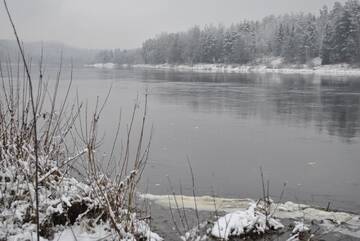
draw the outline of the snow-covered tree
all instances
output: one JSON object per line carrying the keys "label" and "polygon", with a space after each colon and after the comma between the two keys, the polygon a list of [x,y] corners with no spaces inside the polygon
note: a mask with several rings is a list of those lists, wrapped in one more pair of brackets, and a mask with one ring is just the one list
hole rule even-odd
{"label": "snow-covered tree", "polygon": [[[202,62],[207,63],[247,63],[262,57],[275,56],[280,56],[284,58],[285,62],[303,64],[316,57],[322,57],[324,63],[333,63],[346,62],[351,64],[360,62],[360,5],[359,0],[348,0],[343,4],[336,2],[332,8],[323,7],[317,16],[312,14],[287,14],[280,16],[269,16],[260,21],[243,21],[227,28],[221,25],[217,26],[208,25],[203,28],[196,26],[185,32],[169,34],[161,34],[144,42],[142,50],[144,62],[152,64],[167,63],[181,63],[194,64]],[[102,53],[101,57],[104,61],[109,59],[106,54]]]}
{"label": "snow-covered tree", "polygon": [[277,31],[275,42],[275,52],[276,56],[281,56],[282,54],[283,49],[285,40],[285,31],[283,25],[284,24],[280,24],[279,29]]}
{"label": "snow-covered tree", "polygon": [[216,60],[215,55],[216,57],[216,37],[214,29],[212,26],[206,26],[204,30],[201,35],[200,41],[201,49],[201,61],[205,63],[214,63]]}

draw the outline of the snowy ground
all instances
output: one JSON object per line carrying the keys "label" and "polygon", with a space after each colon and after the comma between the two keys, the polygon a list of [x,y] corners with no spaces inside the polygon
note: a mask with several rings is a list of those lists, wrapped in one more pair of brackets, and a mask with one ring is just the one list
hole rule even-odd
{"label": "snowy ground", "polygon": [[[294,226],[292,235],[293,239],[290,239],[290,235],[286,234],[286,239],[293,240],[298,240],[299,230],[304,231],[308,225],[315,229],[319,228],[322,236],[327,235],[327,240],[336,240],[339,236],[346,239],[346,237],[356,240],[360,240],[360,216],[355,214],[343,212],[327,211],[318,208],[303,204],[297,204],[290,201],[285,203],[273,203],[270,209],[271,223],[274,229],[282,227],[281,225],[289,222]],[[197,206],[199,211],[215,212],[215,207],[217,212],[225,212],[225,214],[217,219],[211,228],[212,236],[225,238],[229,237],[230,233],[242,233],[247,227],[254,226],[254,222],[258,228],[255,230],[260,232],[264,230],[264,216],[253,208],[255,202],[250,199],[213,198],[208,196],[196,197]],[[174,196],[162,195],[142,194],[142,198],[150,200],[157,205],[168,208],[171,205],[174,209],[176,202],[186,209],[194,209],[195,206],[193,197],[187,196]],[[190,230],[187,235],[190,235],[192,231]],[[302,223],[303,227],[300,228]]]}
{"label": "snowy ground", "polygon": [[297,74],[314,74],[318,75],[341,76],[360,76],[360,68],[352,68],[345,64],[333,65],[324,65],[311,68],[304,66],[298,66],[276,67],[271,67],[264,65],[235,65],[213,64],[198,64],[190,66],[191,65],[171,65],[167,64],[155,65],[146,65],[142,64],[140,65],[136,65],[130,66],[135,68],[158,69],[170,70],[183,71],[206,72],[213,73],[274,73]]}
{"label": "snowy ground", "polygon": [[[108,201],[111,194],[121,197],[122,192],[111,187],[113,182],[104,176],[100,180],[96,179],[92,182],[86,183],[79,181],[65,172],[63,173],[57,163],[40,156],[38,165],[42,172],[39,176],[39,219],[41,240],[76,241],[102,240],[133,241],[141,239],[145,241],[163,241],[161,237],[151,231],[146,219],[140,219],[135,212],[131,212],[122,205],[111,205]],[[7,154],[2,153],[2,158],[0,164],[0,240],[17,241],[36,240],[36,231],[34,207],[36,206],[35,199],[35,187],[32,181],[33,162],[17,160],[9,150]],[[131,180],[135,174],[131,174],[125,178],[125,182],[120,186],[125,187]],[[100,197],[97,192],[104,193],[105,189],[107,193]],[[87,149],[81,152],[77,156],[87,153]]]}
{"label": "snowy ground", "polygon": [[[173,70],[180,71],[187,71],[211,73],[273,73],[296,74],[310,74],[334,76],[360,76],[360,68],[354,68],[347,64],[325,65],[321,65],[321,58],[313,58],[307,65],[285,64],[282,58],[276,57],[267,57],[265,58],[259,58],[252,63],[247,65],[231,64],[196,64],[192,65],[180,64],[176,65],[172,64],[160,64],[156,65],[144,64],[126,65],[128,64],[121,65],[121,67],[127,67],[147,69]],[[87,67],[91,67],[105,69],[112,69],[120,66],[114,63],[97,63],[89,65],[84,65]]]}
{"label": "snowy ground", "polygon": [[160,64],[156,65],[146,64],[141,64],[129,65],[125,64],[120,66],[114,63],[97,63],[90,65],[86,65],[86,67],[103,68],[110,69],[118,67],[127,67],[147,69],[159,69],[166,70],[187,71],[211,73],[274,73],[297,74],[311,74],[333,76],[360,76],[360,68],[355,68],[346,63],[342,64],[326,65],[321,65],[322,60],[318,57],[311,60],[306,64],[285,64],[283,58],[277,57],[265,57],[256,59],[253,63],[244,65],[234,64],[196,64],[192,65],[182,64]]}
{"label": "snowy ground", "polygon": [[94,63],[96,64],[85,65],[85,67],[91,67],[105,69],[112,69],[116,67],[116,64],[112,63]]}
{"label": "snowy ground", "polygon": [[[101,241],[119,240],[118,236],[110,231],[110,227],[108,225],[100,224],[93,227],[88,227],[84,225],[74,225],[69,227],[59,226],[58,228],[58,232],[55,233],[53,238],[48,239],[41,237],[40,238],[41,241],[47,241],[51,240],[62,241],[94,241],[103,240]],[[20,231],[13,235],[7,236],[5,240],[12,241],[19,241],[36,240],[35,225],[25,227],[20,233]],[[152,241],[162,241],[162,238],[156,234],[151,232],[147,224],[144,223],[138,226],[140,232],[146,233],[147,240]],[[121,241],[133,241],[137,240],[133,237],[128,237],[120,240]]]}

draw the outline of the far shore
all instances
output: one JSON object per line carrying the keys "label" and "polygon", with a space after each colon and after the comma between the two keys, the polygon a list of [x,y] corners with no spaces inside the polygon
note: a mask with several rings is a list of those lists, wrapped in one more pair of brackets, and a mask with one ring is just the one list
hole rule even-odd
{"label": "far shore", "polygon": [[360,76],[360,68],[356,68],[352,67],[347,64],[327,65],[321,65],[313,67],[310,67],[306,65],[288,65],[281,67],[277,66],[257,65],[248,65],[226,64],[196,64],[192,65],[178,64],[163,64],[155,65],[145,64],[141,64],[127,65],[129,64],[120,65],[112,63],[97,63],[92,65],[85,65],[88,67],[103,68],[110,69],[119,67],[123,67],[143,69],[169,70],[178,71],[191,72],[214,73],[271,73],[294,74],[312,74],[326,76]]}
{"label": "far shore", "polygon": [[184,65],[178,65],[164,64],[156,65],[140,64],[135,65],[127,65],[134,68],[155,69],[182,71],[206,72],[213,73],[273,73],[296,74],[314,74],[319,75],[342,76],[360,76],[360,68],[353,68],[346,64],[332,65],[324,65],[313,67],[309,67],[305,65],[301,66],[297,66],[271,67],[263,65],[245,65],[223,64],[206,64]]}

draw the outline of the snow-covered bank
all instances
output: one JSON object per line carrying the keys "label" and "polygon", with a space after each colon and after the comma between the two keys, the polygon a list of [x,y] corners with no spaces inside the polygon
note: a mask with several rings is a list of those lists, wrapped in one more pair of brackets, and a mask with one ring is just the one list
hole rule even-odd
{"label": "snow-covered bank", "polygon": [[[284,203],[272,203],[270,209],[270,213],[273,218],[282,220],[289,219],[298,221],[302,221],[310,223],[315,222],[321,227],[324,233],[336,232],[345,235],[351,236],[360,239],[360,216],[355,214],[343,212],[327,211],[308,205],[302,204],[298,204],[291,202],[286,202]],[[199,211],[205,211],[214,212],[216,206],[216,211],[220,212],[222,211],[234,217],[243,217],[244,213],[248,213],[255,201],[250,199],[215,198],[208,196],[200,196],[195,199]],[[195,209],[194,197],[190,196],[175,196],[162,195],[142,194],[141,197],[150,200],[155,203],[164,207],[169,207],[169,202],[172,207],[176,207],[176,202],[188,209]]]}
{"label": "snow-covered bank", "polygon": [[116,67],[118,65],[114,63],[96,63],[94,64],[88,64],[84,66],[86,67],[90,67],[104,69],[112,69]]}
{"label": "snow-covered bank", "polygon": [[[68,227],[58,227],[58,230],[51,239],[40,237],[40,241],[47,241],[51,240],[62,241],[97,241],[101,240],[106,241],[115,240],[119,240],[117,235],[109,231],[112,228],[108,225],[102,224],[98,224],[93,227],[82,225],[75,225]],[[18,232],[4,237],[6,237],[8,241],[21,241],[36,240],[36,233],[32,230],[35,229],[35,225],[26,227],[22,230],[18,230]],[[157,234],[151,232],[149,226],[144,222],[140,222],[135,228],[137,232],[150,241],[163,241]],[[119,241],[134,241],[137,239],[135,237],[127,236]]]}
{"label": "snow-covered bank", "polygon": [[[140,238],[149,241],[162,241],[161,237],[150,231],[149,225],[143,220],[138,219],[136,213],[131,213],[120,204],[116,210],[106,204],[108,198],[112,198],[110,193],[114,191],[110,180],[104,176],[96,183],[87,184],[79,181],[63,172],[58,166],[56,162],[47,160],[41,156],[39,165],[44,172],[39,178],[39,206],[40,232],[41,240],[75,241],[102,240],[136,240]],[[15,162],[6,156],[0,163],[1,170],[0,175],[0,240],[19,241],[36,240],[36,226],[34,222],[35,188],[31,180],[33,164],[20,160]],[[98,195],[103,189],[107,189],[106,197]],[[83,150],[78,156],[85,154],[88,150]],[[127,226],[131,223],[132,231]],[[121,198],[121,192],[116,195]],[[116,222],[116,228],[113,227]]]}
{"label": "snow-covered bank", "polygon": [[256,65],[237,65],[215,64],[206,64],[184,65],[175,65],[165,64],[155,65],[139,64],[137,65],[132,65],[127,67],[150,69],[168,70],[183,71],[188,71],[210,73],[272,73],[295,74],[310,74],[334,76],[360,76],[360,68],[351,68],[348,64],[330,65],[321,65],[311,68],[304,65],[300,66],[285,66],[283,67],[263,65],[262,64]]}

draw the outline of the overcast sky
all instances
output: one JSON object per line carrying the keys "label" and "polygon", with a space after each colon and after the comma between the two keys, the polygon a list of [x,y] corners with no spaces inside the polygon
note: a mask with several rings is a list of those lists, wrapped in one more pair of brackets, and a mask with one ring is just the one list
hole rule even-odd
{"label": "overcast sky", "polygon": [[[60,41],[77,47],[96,48],[129,48],[140,47],[144,40],[161,32],[171,32],[185,30],[196,24],[201,26],[211,23],[216,24],[221,23],[226,25],[246,19],[257,20],[271,14],[278,14],[304,11],[315,13],[325,4],[332,6],[335,1],[331,0],[8,0],[8,5],[11,10],[19,32],[24,41]],[[0,9],[0,39],[6,39],[13,38],[1,0]]]}

